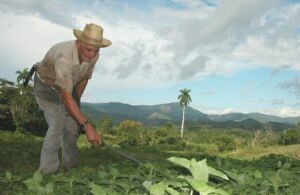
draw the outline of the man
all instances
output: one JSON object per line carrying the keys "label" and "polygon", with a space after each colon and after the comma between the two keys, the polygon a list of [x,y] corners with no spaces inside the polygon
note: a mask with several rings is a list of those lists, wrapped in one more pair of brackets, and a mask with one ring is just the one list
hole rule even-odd
{"label": "man", "polygon": [[99,49],[111,45],[111,42],[103,37],[103,31],[102,27],[92,23],[86,25],[83,31],[72,29],[77,40],[62,42],[55,45],[49,50],[42,61],[38,63],[34,81],[34,91],[38,104],[43,111],[47,122],[49,126],[44,140],[41,152],[39,170],[43,173],[47,174],[57,171],[60,165],[59,156],[59,149],[62,148],[62,160],[61,164],[64,170],[68,170],[78,165],[78,152],[77,145],[78,131],[79,127],[84,130],[89,142],[95,145],[101,144],[101,137],[80,110],[79,105],[80,99],[91,76],[95,65],[99,57]]}

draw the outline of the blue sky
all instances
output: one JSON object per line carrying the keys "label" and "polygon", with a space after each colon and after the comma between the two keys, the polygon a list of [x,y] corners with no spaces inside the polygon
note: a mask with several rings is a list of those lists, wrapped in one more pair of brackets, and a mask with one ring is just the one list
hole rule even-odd
{"label": "blue sky", "polygon": [[74,39],[72,28],[82,29],[84,25],[91,22],[99,24],[104,27],[104,37],[112,41],[112,46],[101,50],[101,56],[96,68],[83,97],[85,102],[119,102],[137,105],[149,105],[176,102],[180,89],[187,88],[191,90],[192,101],[190,105],[200,111],[210,114],[222,114],[232,112],[258,112],[286,117],[291,116],[300,116],[300,1],[290,0],[155,0],[148,1],[132,0],[87,0],[66,1],[62,4],[60,0],[45,1],[33,0],[22,1],[12,0],[1,0],[0,9],[0,19],[1,23],[0,50],[1,66],[0,77],[15,81],[16,71],[30,66],[36,62],[41,60],[49,48],[58,42]]}

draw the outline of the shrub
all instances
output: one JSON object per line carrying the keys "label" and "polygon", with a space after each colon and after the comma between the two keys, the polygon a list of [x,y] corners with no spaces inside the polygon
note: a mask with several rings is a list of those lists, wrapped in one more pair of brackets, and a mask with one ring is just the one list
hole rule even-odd
{"label": "shrub", "polygon": [[113,133],[112,130],[113,125],[112,124],[112,118],[107,116],[103,116],[105,117],[102,117],[96,125],[98,131],[99,130],[102,134],[109,133]]}
{"label": "shrub", "polygon": [[290,129],[286,130],[282,133],[280,134],[279,143],[281,144],[288,145],[295,144],[299,144],[300,142],[300,130],[298,129]]}
{"label": "shrub", "polygon": [[136,130],[141,127],[142,127],[142,123],[138,121],[132,120],[126,119],[128,120],[125,120],[121,121],[119,125],[119,128],[121,131],[126,130],[124,131]]}
{"label": "shrub", "polygon": [[219,136],[217,136],[214,141],[216,145],[217,145],[220,152],[232,150],[236,149],[236,147],[235,142],[233,137],[225,134]]}

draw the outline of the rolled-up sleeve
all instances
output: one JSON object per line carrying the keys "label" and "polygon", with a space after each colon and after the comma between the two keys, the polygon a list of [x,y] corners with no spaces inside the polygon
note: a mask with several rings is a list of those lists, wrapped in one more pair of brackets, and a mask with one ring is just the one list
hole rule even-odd
{"label": "rolled-up sleeve", "polygon": [[65,90],[69,93],[72,94],[73,86],[73,80],[72,71],[69,67],[69,63],[66,60],[62,59],[57,59],[54,65],[55,73],[56,76],[55,81],[55,85],[56,85],[60,88]]}

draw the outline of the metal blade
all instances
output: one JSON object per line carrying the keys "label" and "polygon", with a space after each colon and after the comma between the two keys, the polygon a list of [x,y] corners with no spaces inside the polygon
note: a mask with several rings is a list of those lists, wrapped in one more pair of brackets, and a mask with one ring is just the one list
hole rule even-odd
{"label": "metal blade", "polygon": [[102,140],[102,144],[114,152],[130,160],[138,165],[141,165],[142,163],[142,162],[134,157],[123,152],[111,146]]}

